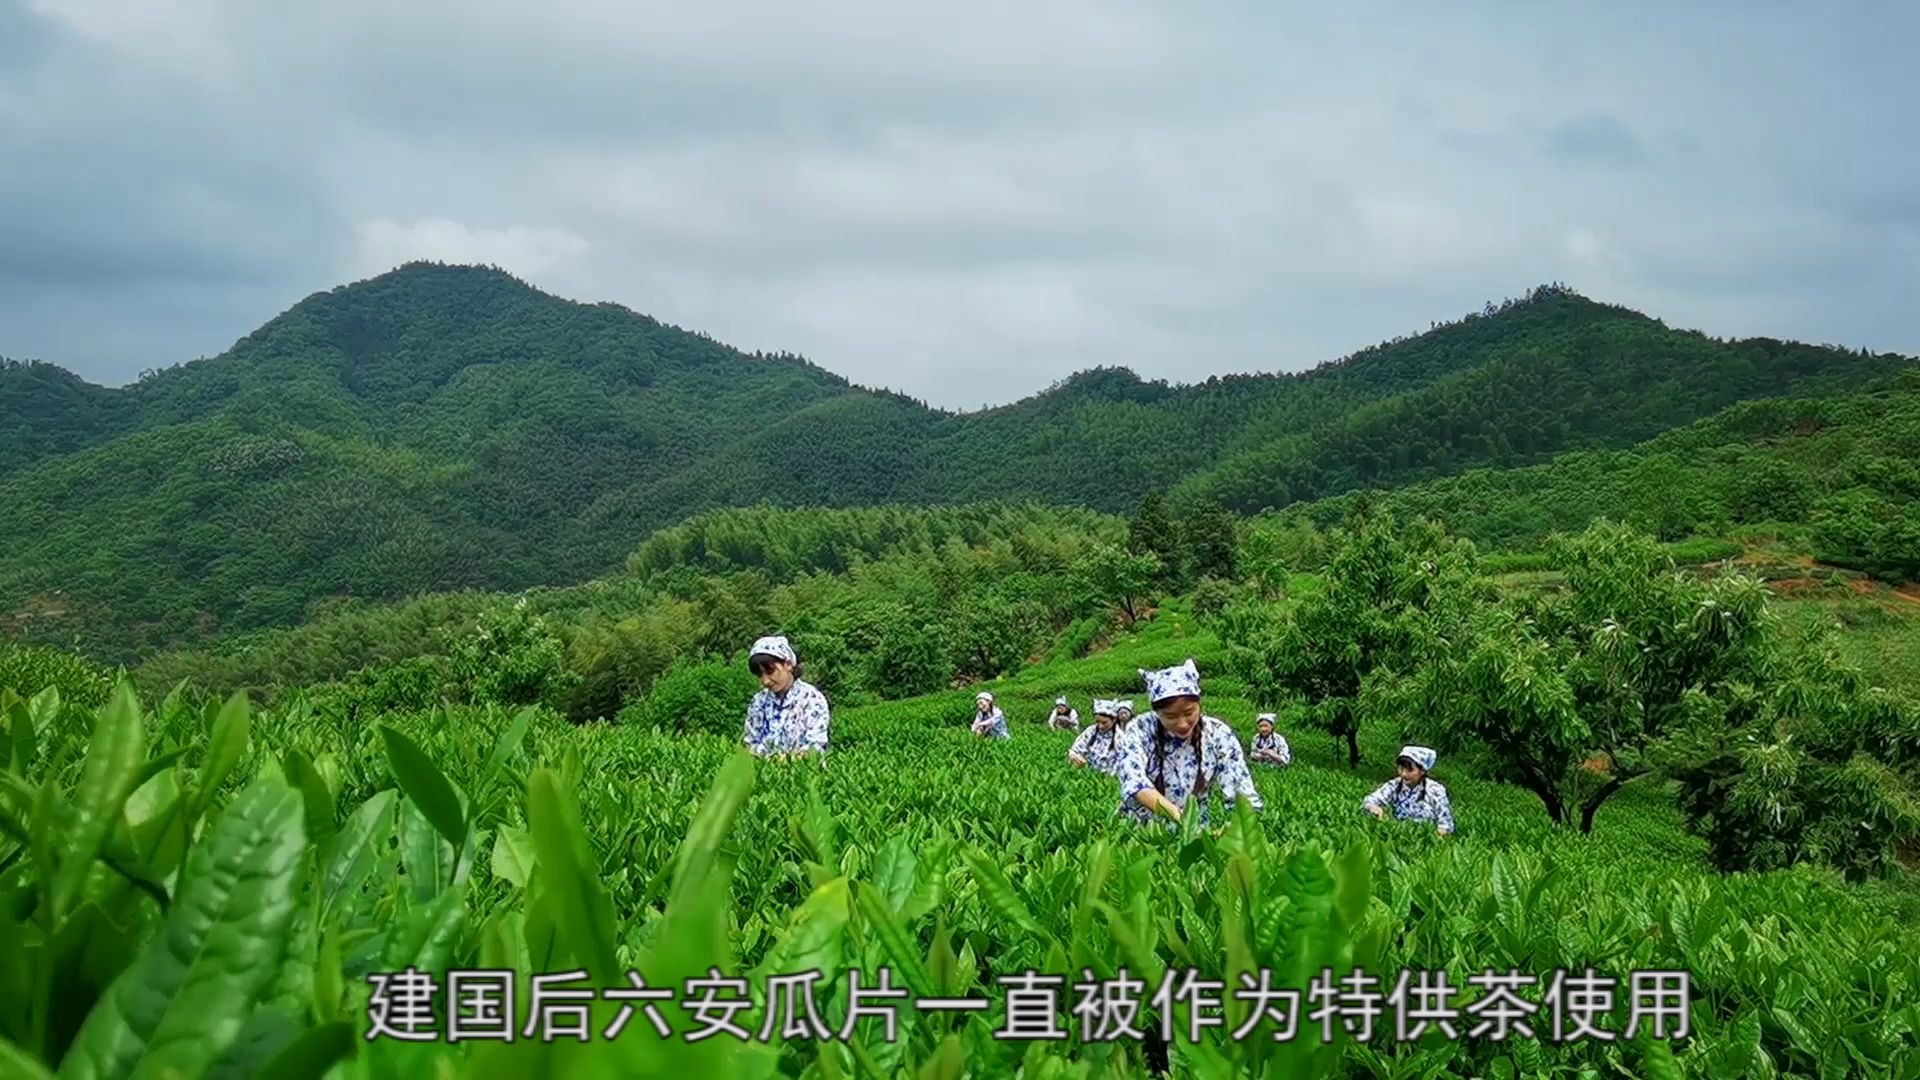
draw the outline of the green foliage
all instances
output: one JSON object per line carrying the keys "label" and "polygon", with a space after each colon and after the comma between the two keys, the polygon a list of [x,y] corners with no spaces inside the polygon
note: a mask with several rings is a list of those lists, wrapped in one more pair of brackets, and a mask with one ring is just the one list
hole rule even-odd
{"label": "green foliage", "polygon": [[1666,545],[1666,553],[1677,565],[1696,565],[1736,558],[1746,553],[1744,547],[1738,543],[1728,540],[1703,537],[1695,537]]}
{"label": "green foliage", "polygon": [[1187,552],[1166,498],[1156,490],[1142,497],[1130,521],[1126,553],[1135,557],[1153,559],[1157,569],[1152,583],[1158,587],[1177,589],[1184,583],[1189,569]]}
{"label": "green foliage", "polygon": [[680,656],[693,653],[700,624],[693,604],[668,600],[632,617],[587,621],[577,627],[568,646],[568,667],[579,679],[564,696],[563,711],[572,718],[582,720],[614,716],[624,704],[644,695],[655,679]]}
{"label": "green foliage", "polygon": [[[1704,418],[1652,437],[1632,449],[1564,451],[1547,464],[1501,469],[1473,468],[1452,476],[1385,490],[1358,492],[1291,507],[1254,524],[1249,531],[1343,521],[1365,499],[1401,518],[1428,517],[1484,547],[1537,552],[1553,533],[1578,532],[1600,517],[1620,520],[1669,540],[1681,540],[1688,532],[1726,537],[1751,532],[1768,534],[1811,551],[1819,560],[1890,576],[1913,576],[1901,555],[1907,510],[1920,495],[1920,473],[1912,463],[1920,449],[1920,377],[1909,367],[1899,374],[1823,398],[1814,385],[1796,387],[1792,396],[1741,401]],[[1816,526],[1817,543],[1790,535],[1809,523]]]}
{"label": "green foliage", "polygon": [[1113,544],[1100,544],[1084,554],[1075,565],[1073,573],[1084,605],[1118,610],[1130,627],[1139,620],[1164,576],[1160,557],[1152,552],[1134,553]]}
{"label": "green foliage", "polygon": [[1054,650],[1049,654],[1048,662],[1056,662],[1076,660],[1087,656],[1096,645],[1105,641],[1112,626],[1111,618],[1096,615],[1080,619],[1069,626],[1055,643]]}
{"label": "green foliage", "polygon": [[[1184,592],[1199,576],[1239,577],[1220,504],[1235,512],[1622,447],[1752,398],[1851,392],[1910,361],[1773,342],[1719,343],[1553,287],[1299,375],[1237,376],[1179,388],[1105,368],[1006,407],[959,415],[855,387],[796,357],[745,354],[610,305],[567,304],[494,270],[419,264],[303,300],[220,356],[169,369],[118,390],[90,386],[43,364],[0,367],[0,430],[1,495],[0,588],[11,633],[119,662],[242,632],[298,624],[338,607],[456,589],[512,593],[612,572],[632,555],[643,577],[655,566],[766,570],[775,583],[791,575],[732,543],[752,530],[689,530],[634,554],[635,544],[690,515],[732,507],[840,509],[803,543],[777,545],[800,565],[838,574],[878,548],[939,548],[954,528],[918,524],[904,507],[1026,500],[1038,530],[1087,529],[1093,516],[1138,511],[1142,492],[1167,492],[1133,549],[1161,554],[1165,585]],[[1790,511],[1802,494],[1907,483],[1909,470],[1784,482],[1776,499],[1750,481],[1729,493],[1738,463],[1696,462],[1693,444],[1675,444],[1663,462],[1599,470],[1601,481],[1496,510],[1485,531],[1507,541],[1613,514],[1674,538],[1752,513]],[[1880,523],[1849,558],[1893,571],[1899,526]],[[1402,509],[1402,516],[1474,515],[1484,499]],[[977,546],[979,516],[957,534]],[[1911,441],[1899,425],[1875,442]]]}
{"label": "green foliage", "polygon": [[1551,592],[1510,596],[1485,606],[1445,650],[1435,653],[1407,689],[1403,706],[1432,717],[1457,747],[1459,734],[1473,734],[1488,748],[1501,777],[1536,793],[1555,822],[1567,822],[1577,806],[1582,829],[1591,829],[1595,813],[1622,785],[1649,771],[1648,754],[1679,725],[1688,710],[1768,682],[1772,627],[1765,592],[1753,578],[1733,574],[1706,580],[1676,571],[1672,560],[1648,534],[1604,522],[1558,543],[1553,560],[1565,573],[1565,588]]}
{"label": "green foliage", "polygon": [[318,693],[344,707],[369,713],[426,710],[450,698],[464,698],[455,684],[451,662],[441,655],[426,655],[386,664],[371,665],[345,680],[319,688]]}
{"label": "green foliage", "polygon": [[1008,674],[1029,662],[1041,645],[1050,614],[1036,599],[1026,595],[1014,584],[976,588],[961,598],[956,608],[949,641],[951,667],[960,678],[984,681]]}
{"label": "green foliage", "polygon": [[[1416,522],[1404,529],[1388,516],[1357,518],[1350,530],[1336,530],[1331,541],[1334,554],[1318,589],[1283,606],[1251,598],[1224,611],[1215,622],[1228,651],[1230,667],[1262,700],[1279,701],[1299,695],[1309,704],[1311,723],[1346,741],[1350,766],[1360,764],[1359,731],[1366,699],[1379,695],[1381,687],[1447,650],[1447,638],[1466,618],[1470,605],[1488,591],[1477,574],[1472,546],[1455,541],[1432,523]],[[1416,713],[1398,721],[1409,736],[1439,734],[1419,729],[1430,721]]]}
{"label": "green foliage", "polygon": [[112,673],[80,656],[49,647],[23,645],[0,641],[0,689],[11,690],[23,697],[32,697],[48,687],[55,688],[65,701],[88,707],[97,706],[105,701],[113,685]]}
{"label": "green foliage", "polygon": [[[311,768],[286,739],[313,733],[314,716],[224,709],[217,737],[176,698],[149,712],[125,691],[78,729],[47,732],[85,755],[54,769],[7,769],[0,797],[0,1037],[9,1074],[397,1076],[838,1075],[1140,1075],[1157,1059],[1175,1076],[1284,1075],[1906,1075],[1920,1058],[1915,1009],[1888,996],[1920,977],[1913,927],[1824,876],[1793,871],[1725,878],[1694,868],[1658,809],[1583,837],[1545,831],[1495,784],[1453,779],[1464,831],[1449,841],[1364,820],[1354,807],[1371,782],[1322,765],[1334,748],[1314,732],[1298,732],[1294,769],[1255,773],[1270,813],[1187,838],[1134,829],[1114,818],[1112,781],[1061,764],[1067,734],[1031,731],[986,748],[957,728],[964,692],[837,715],[835,763],[752,761],[737,751],[737,733],[676,735],[644,727],[571,726],[551,716],[461,706],[429,718],[390,717],[373,742],[328,744],[342,770]],[[1318,1023],[1302,1020],[1290,1041],[1271,1039],[1241,998],[1222,993],[1221,1025],[1189,1030],[1190,1006],[1142,1012],[1141,1029],[1170,1021],[1172,1041],[1090,1039],[1070,1005],[1085,974],[1110,980],[1123,968],[1142,983],[1142,1005],[1171,971],[1234,986],[1262,971],[1303,998],[1324,967],[1337,979],[1364,968],[1387,994],[1399,969],[1445,970],[1460,1008],[1486,995],[1468,979],[1483,971],[1688,971],[1692,985],[1688,1040],[1393,1039],[1384,1014],[1370,1039],[1321,1040]],[[579,967],[585,988],[625,985],[627,971],[678,993],[659,1008],[673,1038],[631,1021],[620,1039],[411,1042],[374,1034],[370,976],[411,967],[437,980],[453,969],[511,969],[515,1031],[532,1019],[531,976]],[[870,990],[878,967],[912,994],[987,998],[977,1019],[901,1007],[893,1039],[869,1019],[848,1040],[680,1038],[700,1023],[685,981],[712,975],[748,981],[747,1032],[781,1019],[768,977],[818,971],[810,996],[835,1031],[846,1017],[853,968]],[[1061,976],[1060,1040],[1005,1040],[1010,978],[1025,970]],[[587,1006],[596,1037],[616,1018],[617,1001]],[[1626,1023],[1626,986],[1602,1028]],[[222,790],[201,818],[192,791]],[[184,757],[168,750],[180,732],[193,732]]]}
{"label": "green foliage", "polygon": [[1659,754],[1664,772],[1678,781],[1681,806],[1708,842],[1714,864],[1726,871],[1772,869],[1808,860],[1834,866],[1854,880],[1883,875],[1920,837],[1920,710],[1910,698],[1890,692],[1841,659],[1829,639],[1806,638],[1774,663],[1772,680],[1723,696],[1688,695],[1679,732]]}
{"label": "green foliage", "polygon": [[1230,582],[1216,577],[1207,577],[1200,580],[1193,592],[1191,602],[1193,613],[1204,622],[1216,618],[1240,599],[1240,590]]}
{"label": "green foliage", "polygon": [[690,663],[682,661],[672,666],[654,683],[644,699],[622,711],[622,721],[677,734],[702,733],[740,737],[748,700],[761,688],[742,663],[723,662]]}
{"label": "green foliage", "polygon": [[952,666],[949,657],[952,648],[946,636],[946,629],[929,611],[896,607],[883,621],[884,628],[870,657],[866,676],[860,685],[874,693],[893,699],[914,697],[944,688],[950,677]]}
{"label": "green foliage", "polygon": [[1822,561],[1867,572],[1894,581],[1920,580],[1920,498],[1891,503],[1872,487],[1854,487],[1819,498],[1812,513],[1812,525],[1817,557]]}
{"label": "green foliage", "polygon": [[453,646],[449,669],[451,677],[472,702],[513,706],[558,701],[570,692],[578,677],[566,667],[562,642],[542,618],[530,611],[525,600],[485,612],[472,632]]}
{"label": "green foliage", "polygon": [[1216,500],[1205,495],[1191,498],[1181,513],[1180,529],[1189,556],[1187,564],[1196,579],[1236,580],[1239,575],[1237,551],[1239,543],[1237,519]]}

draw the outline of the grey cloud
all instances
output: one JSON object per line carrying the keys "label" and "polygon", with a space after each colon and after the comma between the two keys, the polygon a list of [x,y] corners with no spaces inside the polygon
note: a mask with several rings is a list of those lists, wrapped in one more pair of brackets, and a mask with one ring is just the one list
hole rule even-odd
{"label": "grey cloud", "polygon": [[797,351],[846,376],[960,408],[1013,400],[1093,363],[1183,382],[1222,372],[1303,368],[1554,279],[1706,331],[1920,347],[1920,315],[1895,300],[1897,277],[1915,266],[1910,222],[1920,150],[1895,134],[1892,103],[1920,89],[1897,43],[1920,29],[1905,9],[1850,23],[1809,13],[1626,5],[1571,14],[1485,3],[1428,13],[1364,4],[1331,21],[1300,5],[1221,4],[1200,10],[1088,0],[1003,0],[944,13],[866,0],[799,6],[752,0],[723,7],[572,0],[536,5],[257,5],[228,0],[35,0],[31,8],[0,7],[0,162],[0,234],[0,353],[45,355],[105,381],[223,347],[301,296],[411,257],[486,258],[565,296],[616,302],[745,347]]}
{"label": "grey cloud", "polygon": [[1642,143],[1614,116],[1597,113],[1572,117],[1556,125],[1546,133],[1544,144],[1550,155],[1577,162],[1592,162],[1622,166],[1636,166],[1643,163],[1648,155]]}

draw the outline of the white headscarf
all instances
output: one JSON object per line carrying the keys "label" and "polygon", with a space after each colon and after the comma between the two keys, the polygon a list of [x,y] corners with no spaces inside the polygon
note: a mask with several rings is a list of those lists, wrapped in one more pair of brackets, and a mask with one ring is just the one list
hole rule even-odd
{"label": "white headscarf", "polygon": [[1430,771],[1437,758],[1436,752],[1432,749],[1421,746],[1408,745],[1401,748],[1398,755],[1412,759],[1424,772]]}
{"label": "white headscarf", "polygon": [[764,636],[755,641],[749,652],[749,658],[762,655],[771,657],[790,663],[797,663],[797,657],[788,639],[783,636]]}
{"label": "white headscarf", "polygon": [[1149,696],[1150,706],[1176,696],[1200,696],[1200,675],[1193,659],[1188,658],[1183,664],[1156,671],[1138,670],[1145,681]]}

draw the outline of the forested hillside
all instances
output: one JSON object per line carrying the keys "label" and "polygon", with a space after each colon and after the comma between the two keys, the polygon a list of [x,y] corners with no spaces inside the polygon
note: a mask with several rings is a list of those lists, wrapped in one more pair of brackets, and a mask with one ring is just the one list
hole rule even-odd
{"label": "forested hillside", "polygon": [[1553,532],[1576,532],[1598,516],[1621,519],[1671,541],[1691,535],[1722,536],[1749,528],[1787,534],[1820,562],[1862,571],[1896,582],[1920,578],[1920,371],[1909,370],[1851,394],[1746,401],[1625,450],[1569,452],[1544,465],[1506,470],[1477,469],[1445,479],[1388,490],[1368,490],[1297,505],[1275,516],[1279,522],[1306,521],[1325,527],[1341,523],[1363,504],[1404,517],[1432,517],[1489,549],[1534,550]]}
{"label": "forested hillside", "polygon": [[1723,343],[1552,287],[1297,375],[1240,375],[1177,388],[1113,368],[1082,372],[1041,394],[982,413],[951,415],[898,395],[861,389],[798,357],[749,355],[616,306],[564,302],[493,269],[418,264],[304,300],[218,357],[165,369],[121,390],[95,387],[43,363],[0,367],[0,593],[0,633],[123,659],[247,629],[296,624],[334,604],[457,589],[510,590],[580,581],[615,570],[651,532],[704,510],[759,504],[834,507],[1025,500],[1129,512],[1148,490],[1215,499],[1241,512],[1494,466],[1533,464],[1565,449],[1621,448],[1749,398],[1847,392],[1912,360],[1766,341]]}

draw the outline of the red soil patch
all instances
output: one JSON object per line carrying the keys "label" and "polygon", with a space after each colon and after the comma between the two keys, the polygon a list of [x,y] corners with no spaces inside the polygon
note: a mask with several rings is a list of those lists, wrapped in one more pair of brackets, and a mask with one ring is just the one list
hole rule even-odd
{"label": "red soil patch", "polygon": [[1871,581],[1859,579],[1854,579],[1847,582],[1849,588],[1855,595],[1872,595],[1875,591],[1875,587]]}
{"label": "red soil patch", "polygon": [[1612,762],[1610,756],[1605,753],[1597,753],[1582,762],[1580,767],[1585,771],[1595,775],[1604,776],[1610,775],[1612,771]]}
{"label": "red soil patch", "polygon": [[1800,577],[1796,578],[1777,579],[1765,583],[1769,588],[1782,593],[1790,593],[1805,589],[1818,587],[1819,583],[1809,577]]}
{"label": "red soil patch", "polygon": [[1892,594],[1901,599],[1920,604],[1920,583],[1906,583],[1895,588]]}

